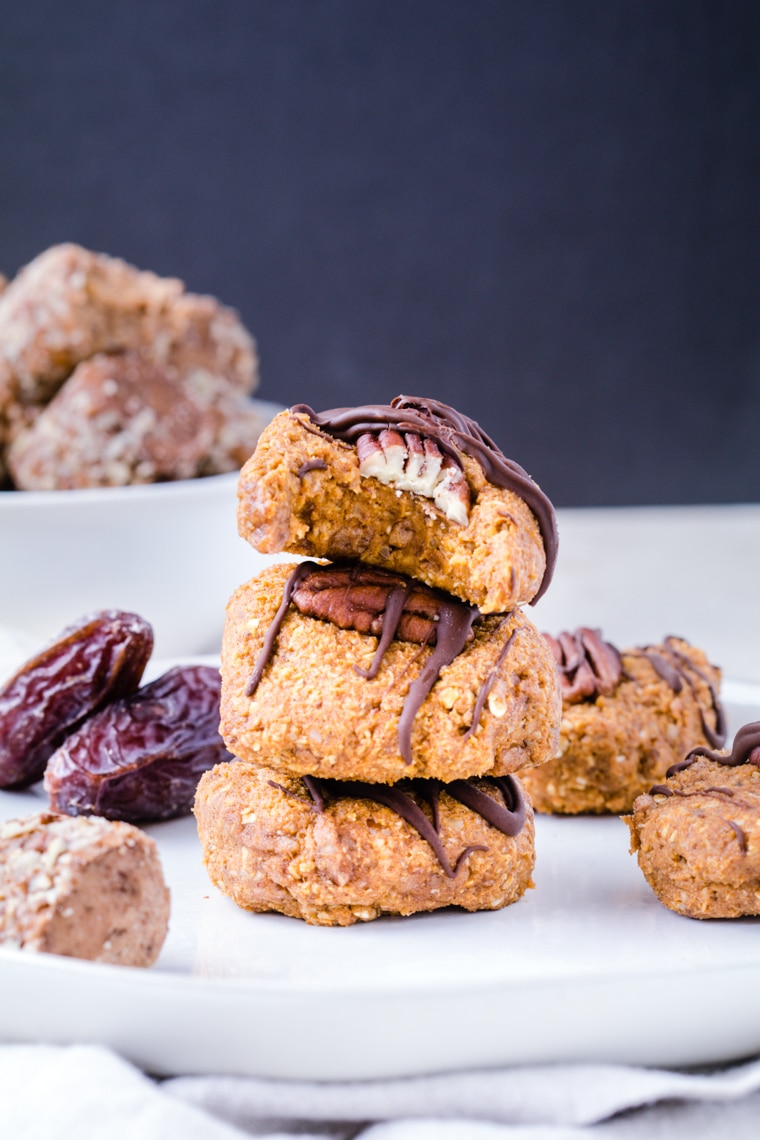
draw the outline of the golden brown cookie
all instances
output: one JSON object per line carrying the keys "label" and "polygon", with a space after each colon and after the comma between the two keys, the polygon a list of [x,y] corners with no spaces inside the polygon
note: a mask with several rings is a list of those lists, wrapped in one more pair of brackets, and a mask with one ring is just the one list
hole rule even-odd
{"label": "golden brown cookie", "polygon": [[434,782],[410,781],[394,787],[340,784],[336,782],[293,778],[243,761],[220,766],[204,774],[197,789],[195,811],[204,860],[211,882],[243,908],[254,911],[277,911],[319,925],[347,925],[389,914],[409,914],[454,905],[470,910],[497,909],[517,900],[530,885],[534,859],[533,815],[514,779],[459,781],[448,790]]}
{"label": "golden brown cookie", "polygon": [[556,524],[551,503],[520,466],[507,459],[474,422],[437,401],[399,397],[389,405],[342,409],[318,415],[302,405],[274,417],[240,477],[238,524],[241,535],[262,553],[284,552],[333,559],[356,559],[414,577],[477,606],[484,613],[503,613],[539,597],[549,584],[556,556]]}
{"label": "golden brown cookie", "polygon": [[730,753],[698,748],[669,772],[666,779],[636,800],[632,815],[625,817],[631,832],[631,852],[636,853],[642,873],[665,906],[691,918],[728,918],[760,914],[760,721],[740,729]]}
{"label": "golden brown cookie", "polygon": [[388,783],[413,775],[447,780],[487,773],[501,775],[540,763],[556,752],[560,705],[555,668],[548,645],[522,613],[485,617],[469,606],[407,578],[361,564],[319,565],[308,563],[272,566],[237,590],[229,603],[222,650],[222,699],[221,730],[228,748],[238,757],[289,772]]}
{"label": "golden brown cookie", "polygon": [[562,814],[623,812],[692,747],[703,744],[721,745],[725,740],[725,724],[718,696],[721,670],[710,664],[702,651],[680,638],[667,637],[661,644],[618,651],[602,639],[598,631],[583,628],[546,641],[553,647],[560,674],[563,702],[559,757],[526,774],[524,782],[537,811]]}

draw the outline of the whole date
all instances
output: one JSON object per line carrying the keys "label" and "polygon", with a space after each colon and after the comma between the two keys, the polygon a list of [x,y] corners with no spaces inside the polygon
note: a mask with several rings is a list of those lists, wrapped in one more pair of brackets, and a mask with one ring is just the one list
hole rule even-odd
{"label": "whole date", "polygon": [[219,735],[220,676],[217,669],[206,666],[176,667],[136,692],[105,707],[66,739],[48,762],[44,780],[52,810],[72,815],[93,814],[134,823],[155,822],[190,813],[201,773],[219,763],[233,759]]}
{"label": "whole date", "polygon": [[87,615],[65,629],[57,639],[19,669],[0,690],[0,788],[21,788],[42,778],[48,758],[85,719],[112,700],[120,698],[137,689],[153,647],[153,630],[149,623],[136,614],[115,610],[106,610]]}

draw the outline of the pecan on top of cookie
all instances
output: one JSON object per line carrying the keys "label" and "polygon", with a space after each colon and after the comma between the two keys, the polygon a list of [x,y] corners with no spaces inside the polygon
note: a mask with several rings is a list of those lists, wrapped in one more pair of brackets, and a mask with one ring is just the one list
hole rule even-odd
{"label": "pecan on top of cookie", "polygon": [[564,702],[573,703],[595,698],[599,695],[607,696],[613,693],[623,675],[621,656],[616,647],[602,639],[600,630],[580,627],[572,632],[562,632],[555,638],[548,634],[543,635],[554,655],[559,675],[561,695]]}
{"label": "pecan on top of cookie", "polygon": [[548,586],[555,567],[558,542],[556,519],[551,501],[521,466],[507,458],[475,421],[442,402],[433,399],[399,395],[388,405],[366,405],[353,408],[339,408],[316,413],[306,404],[295,405],[290,411],[303,415],[327,434],[356,446],[362,475],[430,498],[447,518],[462,525],[467,525],[472,499],[460,456],[465,454],[479,463],[491,484],[515,493],[526,502],[537,519],[546,554],[546,569],[541,587],[533,600],[538,600]]}
{"label": "pecan on top of cookie", "polygon": [[378,635],[380,639],[369,670],[353,667],[359,675],[371,680],[377,675],[390,642],[395,638],[435,647],[419,677],[411,684],[399,724],[399,747],[406,764],[411,764],[411,728],[414,717],[438,678],[442,668],[453,661],[472,637],[472,627],[481,615],[476,608],[403,576],[358,563],[323,566],[308,560],[296,566],[285,583],[282,602],[270,626],[246,690],[248,696],[254,695],[272,653],[277,635],[291,603],[305,615],[332,622],[340,628]]}
{"label": "pecan on top of cookie", "polygon": [[384,632],[388,638],[432,645],[436,643],[443,609],[453,607],[469,615],[467,639],[471,638],[470,626],[480,615],[475,608],[403,575],[359,563],[341,563],[319,566],[312,563],[309,571],[300,576],[293,590],[292,602],[304,615],[330,621],[341,629],[351,629],[381,637]]}

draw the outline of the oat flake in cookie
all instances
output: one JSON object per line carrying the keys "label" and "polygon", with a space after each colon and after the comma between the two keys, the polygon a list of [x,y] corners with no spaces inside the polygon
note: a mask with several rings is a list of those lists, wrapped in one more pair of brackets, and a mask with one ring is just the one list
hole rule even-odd
{"label": "oat flake in cookie", "polygon": [[720,746],[725,740],[724,714],[719,700],[720,670],[708,661],[703,651],[681,638],[667,637],[659,644],[619,651],[596,630],[584,628],[547,638],[557,663],[563,702],[559,756],[525,775],[525,786],[537,811],[560,814],[629,812],[636,798],[658,780],[688,749],[700,745]]}
{"label": "oat flake in cookie", "polygon": [[487,613],[504,613],[540,597],[551,581],[557,550],[556,519],[549,499],[519,465],[506,457],[475,422],[436,400],[398,396],[390,405],[374,405],[316,413],[303,404],[278,415],[265,431],[240,477],[238,524],[241,535],[262,553],[287,552],[309,556],[362,561],[408,575],[446,591]]}
{"label": "oat flake in cookie", "polygon": [[168,930],[170,900],[154,840],[127,823],[107,821],[98,817],[78,818],[43,813],[0,824],[0,945],[119,965],[150,966],[158,957]]}
{"label": "oat flake in cookie", "polygon": [[631,851],[637,855],[640,868],[663,905],[691,918],[730,918],[760,915],[760,722],[752,722],[738,731],[730,752],[699,746],[669,770],[665,779],[635,801],[632,815],[625,817],[631,832]]}

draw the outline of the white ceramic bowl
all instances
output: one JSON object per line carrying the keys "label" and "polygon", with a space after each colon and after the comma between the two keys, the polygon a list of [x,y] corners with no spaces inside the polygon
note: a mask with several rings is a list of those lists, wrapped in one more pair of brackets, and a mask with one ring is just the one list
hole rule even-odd
{"label": "white ceramic bowl", "polygon": [[[218,652],[226,603],[234,588],[270,562],[238,536],[236,524],[236,472],[202,479],[123,487],[44,492],[0,492],[0,624],[29,644],[42,644],[84,613],[103,608],[119,608],[139,613],[154,626],[156,656],[168,657]],[[282,407],[255,400],[267,421]]]}

